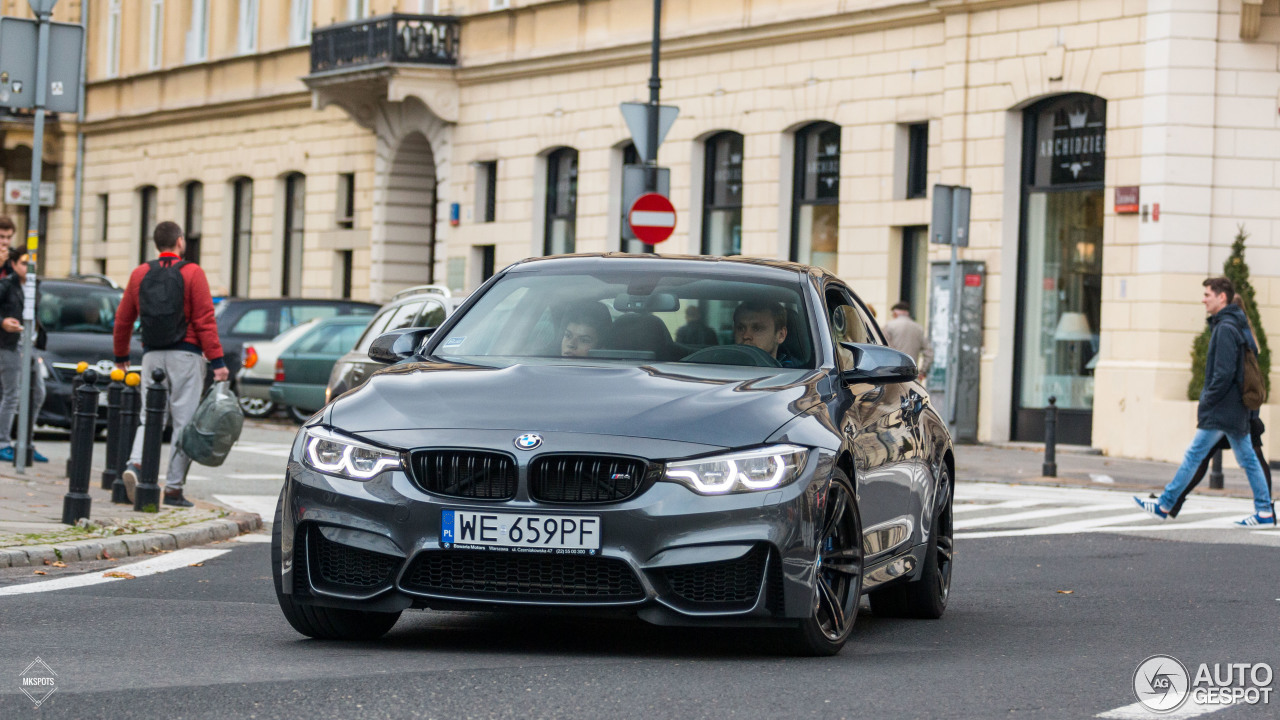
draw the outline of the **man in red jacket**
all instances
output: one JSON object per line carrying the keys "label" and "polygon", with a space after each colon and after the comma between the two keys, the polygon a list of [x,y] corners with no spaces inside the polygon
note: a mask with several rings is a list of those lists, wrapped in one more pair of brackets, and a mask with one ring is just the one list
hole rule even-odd
{"label": "man in red jacket", "polygon": [[[154,370],[161,367],[165,372],[168,395],[168,411],[175,441],[193,417],[201,398],[208,359],[216,381],[225,381],[229,375],[219,340],[211,295],[206,276],[199,266],[180,259],[186,247],[182,229],[174,222],[164,221],[156,226],[153,237],[160,258],[138,266],[132,273],[115,317],[114,334],[114,351],[117,367],[128,370],[130,340],[135,320],[139,320],[144,352],[142,365],[144,384],[149,384]],[[191,461],[175,444],[171,449],[163,503],[187,508],[193,505],[183,497],[183,486]],[[138,480],[144,433],[140,426],[122,479],[131,499]]]}

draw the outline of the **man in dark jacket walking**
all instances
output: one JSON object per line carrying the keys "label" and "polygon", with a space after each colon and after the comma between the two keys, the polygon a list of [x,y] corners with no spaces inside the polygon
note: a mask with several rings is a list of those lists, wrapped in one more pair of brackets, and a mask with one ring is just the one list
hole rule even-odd
{"label": "man in dark jacket walking", "polygon": [[1243,527],[1276,527],[1276,521],[1268,486],[1260,464],[1250,441],[1250,412],[1243,402],[1243,354],[1246,349],[1256,353],[1257,349],[1244,311],[1233,303],[1235,289],[1229,279],[1223,277],[1204,280],[1203,302],[1210,315],[1208,322],[1212,330],[1206,361],[1204,386],[1199,400],[1197,432],[1177,472],[1158,500],[1133,499],[1147,512],[1160,519],[1167,518],[1198,467],[1225,435],[1241,468],[1245,471],[1254,495],[1255,514],[1235,523]]}
{"label": "man in dark jacket walking", "polygon": [[[159,253],[158,259],[138,266],[131,275],[116,315],[113,336],[117,367],[128,370],[129,346],[134,321],[140,318],[144,352],[142,365],[144,382],[150,382],[154,369],[161,368],[166,372],[165,383],[168,387],[168,410],[175,442],[181,435],[182,429],[193,419],[202,395],[207,358],[217,382],[229,378],[218,336],[211,295],[205,274],[199,265],[181,260],[186,245],[182,230],[174,221],[158,223],[154,232],[154,241]],[[191,460],[175,444],[171,449],[163,502],[167,505],[191,507],[182,494]],[[144,433],[140,426],[122,479],[130,496],[138,481]]]}

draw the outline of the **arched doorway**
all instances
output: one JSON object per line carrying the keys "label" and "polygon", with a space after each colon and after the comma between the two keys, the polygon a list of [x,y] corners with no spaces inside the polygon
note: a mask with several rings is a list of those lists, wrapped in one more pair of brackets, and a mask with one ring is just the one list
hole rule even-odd
{"label": "arched doorway", "polygon": [[379,192],[375,192],[372,283],[371,292],[374,298],[385,298],[406,287],[435,282],[435,258],[437,183],[435,158],[430,142],[421,132],[413,131],[404,136],[394,151],[385,180],[386,186]]}
{"label": "arched doorway", "polygon": [[1055,398],[1058,409],[1058,442],[1089,445],[1091,441],[1094,375],[1099,353],[1101,302],[1106,130],[1106,100],[1085,93],[1052,97],[1028,108],[1024,114],[1020,249],[1013,410],[1013,439],[1038,442],[1044,440],[1044,414],[1050,397]]}

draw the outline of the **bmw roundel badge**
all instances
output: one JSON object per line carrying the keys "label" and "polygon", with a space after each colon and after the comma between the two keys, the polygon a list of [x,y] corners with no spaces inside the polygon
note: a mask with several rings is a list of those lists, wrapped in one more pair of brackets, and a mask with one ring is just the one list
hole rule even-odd
{"label": "bmw roundel badge", "polygon": [[532,450],[537,448],[542,444],[543,439],[540,435],[533,433],[527,433],[517,437],[514,441],[515,446],[519,449],[524,450]]}

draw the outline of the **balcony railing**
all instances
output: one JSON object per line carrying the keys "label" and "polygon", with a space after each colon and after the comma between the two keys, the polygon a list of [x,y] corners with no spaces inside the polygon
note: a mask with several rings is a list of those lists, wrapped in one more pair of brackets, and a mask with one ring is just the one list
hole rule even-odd
{"label": "balcony railing", "polygon": [[333,25],[313,31],[311,46],[311,70],[313,74],[337,70],[395,63],[452,66],[457,64],[460,32],[460,21],[454,17],[400,14],[391,14]]}

